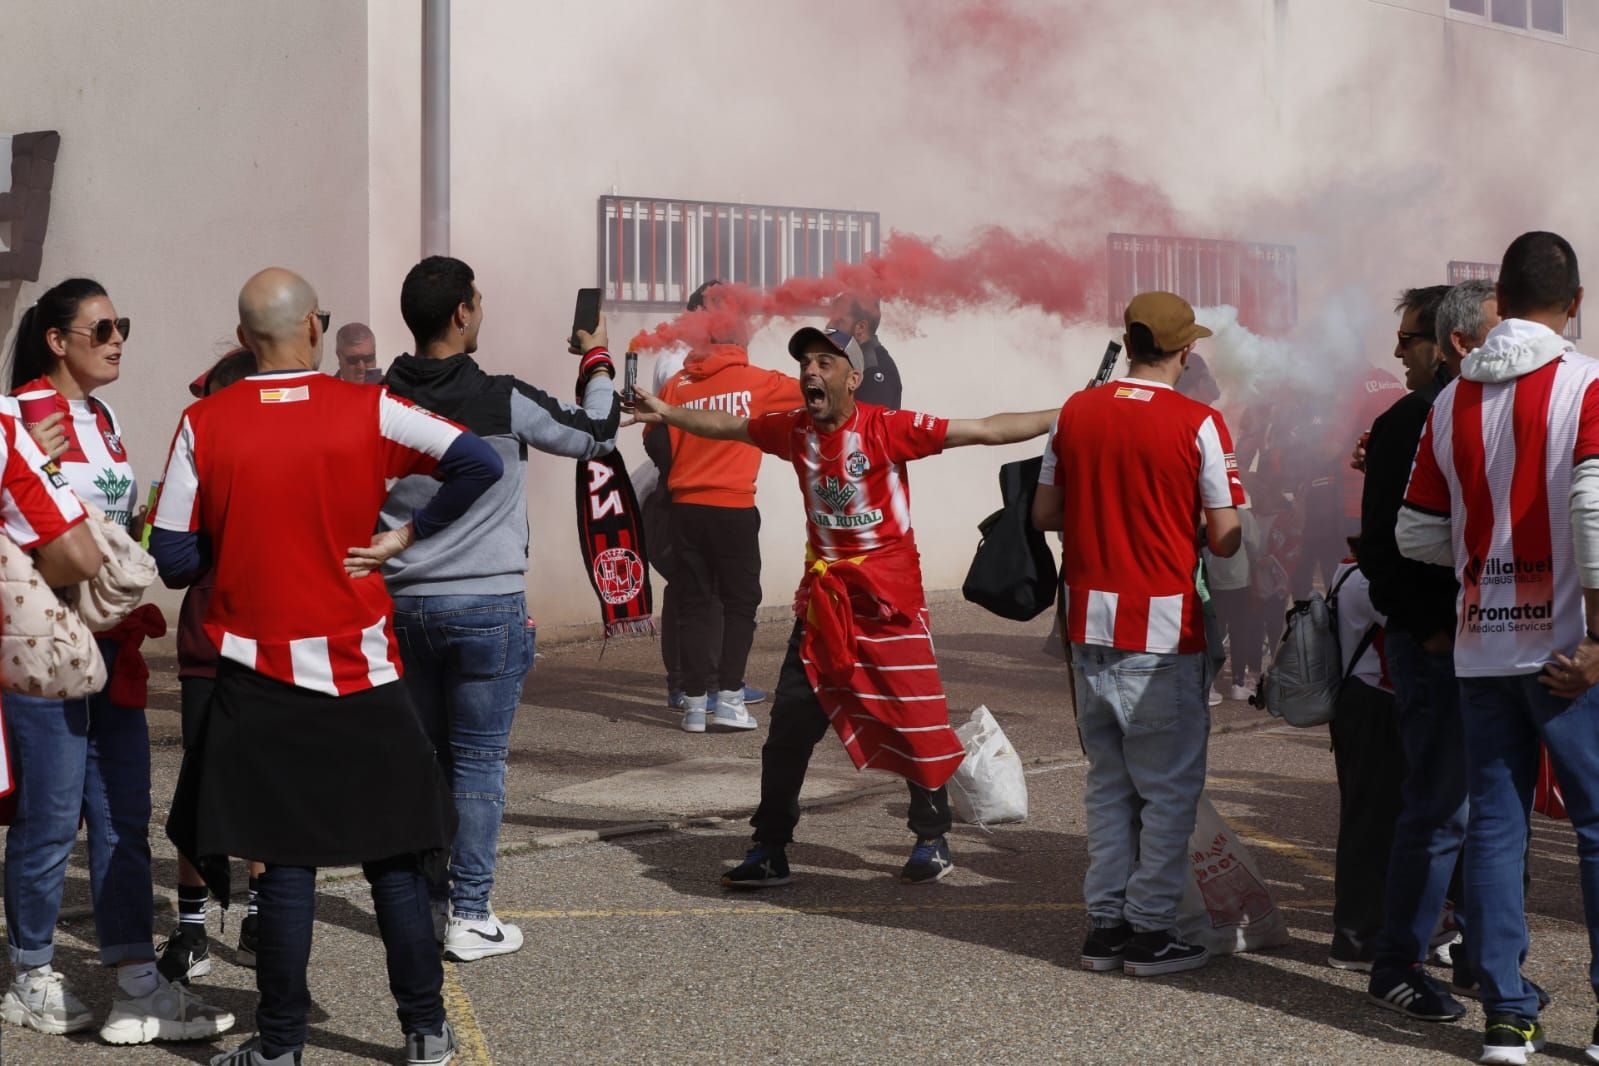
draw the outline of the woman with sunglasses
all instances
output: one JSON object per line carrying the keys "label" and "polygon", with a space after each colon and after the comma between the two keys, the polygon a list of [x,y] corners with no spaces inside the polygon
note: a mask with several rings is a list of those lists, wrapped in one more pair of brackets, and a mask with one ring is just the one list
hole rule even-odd
{"label": "woman with sunglasses", "polygon": [[[62,701],[6,692],[3,699],[5,725],[17,786],[17,808],[6,840],[4,886],[8,953],[15,976],[0,1003],[0,1019],[51,1034],[72,1033],[92,1026],[91,1014],[52,969],[54,932],[80,817],[87,827],[90,888],[102,964],[116,967],[118,989],[100,1036],[114,1045],[210,1038],[233,1026],[233,1015],[209,1006],[158,973],[153,937],[153,890],[148,829],[151,816],[150,753],[143,699],[125,697],[130,661],[119,662],[120,642],[101,638],[101,649],[112,674],[106,689],[87,699]],[[137,486],[114,414],[93,392],[117,380],[129,321],[119,317],[102,285],[82,278],[66,280],[44,293],[18,324],[9,380],[20,414],[76,495],[99,506],[109,517],[133,525]]]}

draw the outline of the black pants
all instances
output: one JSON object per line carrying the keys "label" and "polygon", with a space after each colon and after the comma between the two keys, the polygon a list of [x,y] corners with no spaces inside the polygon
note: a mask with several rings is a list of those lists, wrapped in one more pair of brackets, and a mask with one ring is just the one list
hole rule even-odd
{"label": "black pants", "polygon": [[[829,729],[829,719],[817,699],[802,664],[799,651],[803,622],[796,621],[774,695],[767,738],[762,749],[761,800],[751,821],[755,841],[780,847],[789,843],[799,819],[799,798],[811,754],[815,746]],[[953,825],[946,787],[932,791],[907,781],[910,799],[907,827],[921,839],[943,836]]]}
{"label": "black pants", "polygon": [[1228,636],[1232,668],[1231,675],[1232,685],[1242,685],[1246,672],[1259,676],[1261,668],[1265,635],[1265,620],[1263,607],[1249,588],[1212,591],[1218,616]]}
{"label": "black pants", "polygon": [[[307,981],[314,918],[316,870],[310,867],[269,865],[259,879],[259,919],[256,976],[260,999],[256,1014],[262,1052],[270,1058],[301,1049],[306,1042],[308,1009],[312,1003]],[[370,885],[379,932],[385,949],[389,982],[403,1033],[440,1034],[444,1028],[445,1010],[441,994],[443,973],[433,929],[426,882],[414,855],[363,863],[363,873]]]}
{"label": "black pants", "polygon": [[[713,683],[722,691],[742,690],[745,670],[755,631],[756,612],[761,601],[759,532],[760,518],[757,508],[732,508],[674,503],[671,513],[674,565],[673,595],[677,597],[679,654],[685,695],[705,696]],[[720,629],[719,645],[714,639]]]}
{"label": "black pants", "polygon": [[[684,675],[681,652],[681,614],[678,595],[674,590],[674,585],[668,581],[663,591],[660,618],[660,637],[663,665],[666,671],[668,691],[681,693],[684,683]],[[723,615],[718,603],[718,609],[711,611],[709,617],[710,647],[719,655],[722,639]],[[717,670],[713,662],[712,673]]]}
{"label": "black pants", "polygon": [[1334,928],[1360,942],[1372,944],[1384,926],[1384,905],[1389,859],[1396,825],[1403,806],[1401,789],[1405,776],[1406,764],[1400,739],[1393,696],[1351,677],[1341,692],[1334,719],[1330,725],[1339,791],[1340,814],[1335,863]]}

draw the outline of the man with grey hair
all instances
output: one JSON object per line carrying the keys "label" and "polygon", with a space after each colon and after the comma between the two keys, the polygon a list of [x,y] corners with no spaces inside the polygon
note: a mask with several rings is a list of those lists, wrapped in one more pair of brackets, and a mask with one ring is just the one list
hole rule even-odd
{"label": "man with grey hair", "polygon": [[361,384],[381,380],[381,373],[377,367],[376,345],[374,333],[365,323],[349,322],[339,327],[335,337],[335,351],[337,362],[335,377],[352,383]]}
{"label": "man with grey hair", "polygon": [[[1395,691],[1395,713],[1367,730],[1352,729],[1352,723],[1334,723],[1335,746],[1365,749],[1362,761],[1385,761],[1378,750],[1392,743],[1394,725],[1406,768],[1382,892],[1381,931],[1373,941],[1337,923],[1330,960],[1337,967],[1371,969],[1370,996],[1378,1004],[1422,1020],[1451,1021],[1466,1013],[1464,1007],[1421,970],[1446,899],[1461,893],[1450,891],[1467,823],[1465,748],[1452,653],[1458,585],[1452,569],[1401,557],[1394,533],[1415,454],[1434,400],[1457,375],[1463,359],[1496,323],[1491,282],[1469,282],[1453,288],[1440,285],[1405,290],[1395,305],[1401,317],[1394,355],[1404,364],[1409,392],[1373,423],[1367,449],[1358,558],[1375,609],[1386,618],[1384,650]],[[1455,986],[1465,992],[1473,986],[1468,966],[1457,967]]]}

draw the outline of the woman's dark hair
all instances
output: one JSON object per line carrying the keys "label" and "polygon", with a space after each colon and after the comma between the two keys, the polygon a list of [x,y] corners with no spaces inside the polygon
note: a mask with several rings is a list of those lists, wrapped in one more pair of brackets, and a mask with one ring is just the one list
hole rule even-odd
{"label": "woman's dark hair", "polygon": [[257,372],[258,366],[255,354],[243,347],[234,349],[221,357],[205,376],[202,394],[208,396],[225,388]]}
{"label": "woman's dark hair", "polygon": [[47,373],[54,366],[54,357],[46,342],[46,335],[50,329],[65,330],[71,326],[78,313],[82,300],[107,296],[106,290],[96,281],[85,278],[72,278],[61,282],[43,293],[32,307],[25,311],[18,323],[11,354],[8,389],[13,390]]}

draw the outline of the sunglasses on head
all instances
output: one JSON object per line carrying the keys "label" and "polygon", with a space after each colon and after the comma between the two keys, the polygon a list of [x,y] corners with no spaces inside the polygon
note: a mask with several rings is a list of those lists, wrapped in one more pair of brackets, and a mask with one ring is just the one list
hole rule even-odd
{"label": "sunglasses on head", "polygon": [[128,337],[131,323],[128,317],[113,319],[100,319],[88,324],[67,327],[67,332],[83,332],[89,335],[97,346],[111,342],[113,330],[125,341]]}

